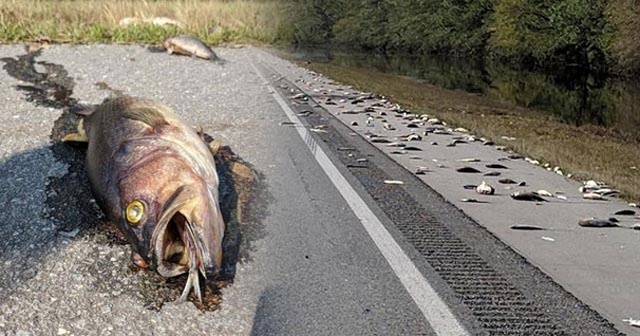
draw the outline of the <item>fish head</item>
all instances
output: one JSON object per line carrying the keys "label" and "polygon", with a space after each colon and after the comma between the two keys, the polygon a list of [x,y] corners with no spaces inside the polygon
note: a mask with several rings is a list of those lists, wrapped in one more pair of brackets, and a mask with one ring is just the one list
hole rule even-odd
{"label": "fish head", "polygon": [[139,266],[154,265],[159,274],[165,277],[171,277],[189,272],[200,271],[205,278],[212,278],[219,272],[222,260],[222,241],[224,233],[224,224],[217,199],[217,192],[197,177],[181,175],[170,179],[165,179],[166,183],[158,183],[162,176],[156,176],[155,183],[145,183],[149,178],[140,178],[134,174],[122,181],[129,187],[121,196],[122,204],[122,217],[121,224],[122,230],[133,247],[132,261]]}
{"label": "fish head", "polygon": [[165,277],[175,276],[196,268],[200,271],[205,278],[212,278],[216,276],[220,269],[222,261],[222,242],[224,231],[224,224],[215,194],[207,187],[182,186],[178,188],[166,204],[151,237],[151,249],[147,254],[156,261],[158,273]]}

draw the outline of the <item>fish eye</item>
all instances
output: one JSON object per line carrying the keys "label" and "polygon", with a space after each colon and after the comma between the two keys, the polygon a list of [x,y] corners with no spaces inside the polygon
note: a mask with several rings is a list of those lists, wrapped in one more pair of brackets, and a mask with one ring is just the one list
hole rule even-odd
{"label": "fish eye", "polygon": [[144,205],[141,201],[137,200],[134,200],[127,205],[125,211],[126,220],[131,224],[135,224],[139,223],[142,218],[144,214]]}

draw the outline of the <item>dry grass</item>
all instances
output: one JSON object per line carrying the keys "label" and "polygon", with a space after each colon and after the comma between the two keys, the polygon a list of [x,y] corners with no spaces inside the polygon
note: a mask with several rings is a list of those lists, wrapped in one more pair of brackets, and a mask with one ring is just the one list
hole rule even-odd
{"label": "dry grass", "polygon": [[[600,127],[591,126],[577,127],[550,120],[542,112],[530,110],[477,95],[470,94],[462,91],[444,89],[408,78],[357,68],[343,67],[329,64],[313,63],[304,65],[341,82],[353,85],[359,89],[378,93],[387,96],[392,100],[419,113],[426,113],[435,115],[453,125],[470,129],[477,134],[489,138],[518,152],[554,166],[560,166],[565,173],[572,173],[578,180],[593,179],[607,182],[622,191],[625,200],[640,201],[640,143],[636,140]],[[517,137],[515,141],[503,141],[500,136],[508,136]]]}
{"label": "dry grass", "polygon": [[[0,42],[16,42],[33,40],[40,34],[48,36],[55,41],[81,43],[94,42],[117,43],[157,43],[167,36],[182,32],[190,33],[198,36],[209,43],[215,44],[231,42],[272,42],[280,23],[276,14],[279,9],[276,1],[243,0],[231,1],[218,0],[206,1],[189,0],[177,1],[148,1],[114,0],[99,1],[91,0],[76,1],[68,0],[51,1],[23,0],[0,0]],[[168,17],[182,23],[184,28],[169,27],[164,28],[147,24],[119,27],[118,22],[125,17],[149,18],[158,17]]]}

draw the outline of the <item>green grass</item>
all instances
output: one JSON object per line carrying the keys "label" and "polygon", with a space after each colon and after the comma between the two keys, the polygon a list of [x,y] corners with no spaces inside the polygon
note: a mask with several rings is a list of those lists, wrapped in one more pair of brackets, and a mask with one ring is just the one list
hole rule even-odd
{"label": "green grass", "polygon": [[[185,0],[181,1],[133,1],[115,0],[97,1],[93,0],[81,1],[72,1],[68,0],[52,1],[22,0],[18,1],[0,0],[0,43],[15,43],[35,40],[40,35],[48,36],[53,42],[66,43],[152,43],[156,44],[173,35],[184,33],[193,34],[209,44],[240,43],[273,43],[276,39],[276,33],[281,22],[278,20],[280,8],[277,1],[240,0],[234,1],[213,0],[209,1]],[[136,24],[124,27],[119,25],[120,20],[127,17],[146,19],[157,17],[167,17],[181,23],[183,27],[167,26],[158,26],[148,23]]]}

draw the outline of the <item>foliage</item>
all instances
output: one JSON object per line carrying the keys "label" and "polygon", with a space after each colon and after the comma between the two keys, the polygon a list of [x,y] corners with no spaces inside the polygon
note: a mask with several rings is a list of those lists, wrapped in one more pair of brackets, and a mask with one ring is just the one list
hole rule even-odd
{"label": "foliage", "polygon": [[[637,6],[633,15],[625,13],[634,0],[385,0],[340,0],[334,1],[308,0],[282,1],[290,7],[286,26],[290,26],[291,32],[288,36],[280,35],[283,40],[298,44],[332,44],[374,50],[420,54],[436,53],[475,58],[499,58],[512,64],[529,68],[553,70],[564,67],[577,66],[592,72],[607,72],[612,56],[617,56],[621,59],[635,59],[638,48],[625,47],[626,36],[614,40],[616,23],[628,31],[640,28],[640,17]],[[612,41],[617,49],[611,50]],[[616,1],[616,7],[609,4]]]}

